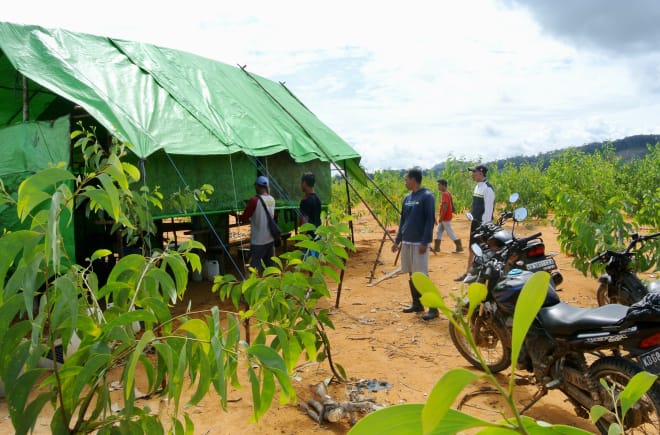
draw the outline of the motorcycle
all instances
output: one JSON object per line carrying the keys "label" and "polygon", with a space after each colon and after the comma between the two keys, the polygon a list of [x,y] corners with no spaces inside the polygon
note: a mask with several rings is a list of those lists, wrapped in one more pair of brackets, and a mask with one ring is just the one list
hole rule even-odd
{"label": "motorcycle", "polygon": [[[488,249],[497,252],[507,247],[505,261],[507,265],[507,271],[512,268],[518,268],[533,272],[542,270],[550,272],[559,269],[552,255],[547,255],[545,251],[545,245],[539,232],[523,239],[515,239],[515,228],[517,224],[527,219],[527,209],[523,207],[511,211],[506,211],[501,214],[496,223],[484,223],[477,227],[473,234],[473,238],[479,241],[482,249]],[[511,231],[503,229],[504,222],[510,218],[514,219]],[[517,194],[513,194],[509,199],[511,203],[517,200]],[[555,272],[555,279],[560,280],[560,272]],[[468,219],[472,217],[468,213]]]}
{"label": "motorcycle", "polygon": [[640,300],[647,294],[651,292],[660,292],[660,280],[655,280],[646,285],[639,279],[631,268],[635,255],[632,249],[639,243],[659,237],[660,231],[641,237],[638,233],[632,234],[631,239],[626,248],[621,251],[606,250],[595,257],[589,260],[589,265],[598,262],[605,264],[606,273],[599,278],[599,285],[596,292],[597,300],[600,306],[610,303],[617,303],[625,305],[631,305]]}
{"label": "motorcycle", "polygon": [[[557,295],[554,281],[550,280],[546,298],[525,338],[516,367],[531,373],[538,390],[531,402],[524,407],[523,413],[552,389],[560,389],[575,407],[577,415],[588,418],[588,412],[595,405],[601,405],[611,410],[615,409],[611,397],[599,382],[603,379],[620,391],[635,374],[644,370],[660,375],[660,295],[650,304],[651,312],[640,315],[630,307],[614,304],[593,308],[580,308],[563,303]],[[468,320],[471,333],[482,356],[491,372],[496,373],[511,366],[511,354],[513,315],[519,291],[534,273],[518,269],[505,272],[505,263],[495,252],[484,252],[476,242],[471,248],[478,261],[479,275],[488,288],[487,297]],[[659,433],[660,395],[660,381],[656,382],[628,413],[624,421],[625,429],[634,429],[646,433]],[[483,370],[479,358],[466,339],[450,321],[449,330],[451,339],[460,354],[473,366]],[[604,416],[595,424],[603,434],[615,420]],[[464,303],[459,309],[463,316],[467,315],[467,307]]]}

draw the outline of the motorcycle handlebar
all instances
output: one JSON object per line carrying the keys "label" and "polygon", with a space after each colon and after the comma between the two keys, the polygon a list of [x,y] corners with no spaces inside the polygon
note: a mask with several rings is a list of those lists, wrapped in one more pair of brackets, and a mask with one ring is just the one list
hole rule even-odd
{"label": "motorcycle handlebar", "polygon": [[639,239],[641,241],[649,240],[660,236],[660,232],[655,232],[657,233],[654,233],[644,236]]}
{"label": "motorcycle handlebar", "polygon": [[592,264],[597,261],[603,258],[607,253],[607,251],[606,251],[589,260],[589,264]]}
{"label": "motorcycle handlebar", "polygon": [[632,248],[638,243],[640,243],[657,237],[660,236],[660,232],[655,232],[657,233],[647,234],[649,235],[639,237],[636,233],[632,235],[631,240],[626,248],[622,253],[624,254],[629,253]]}
{"label": "motorcycle handlebar", "polygon": [[608,250],[605,251],[590,259],[589,264],[593,263],[600,260],[604,260],[605,258],[617,255],[631,255],[630,250],[638,243],[644,242],[644,241],[656,238],[660,236],[660,232],[658,232],[639,237],[633,236],[627,247],[623,251],[619,252]]}

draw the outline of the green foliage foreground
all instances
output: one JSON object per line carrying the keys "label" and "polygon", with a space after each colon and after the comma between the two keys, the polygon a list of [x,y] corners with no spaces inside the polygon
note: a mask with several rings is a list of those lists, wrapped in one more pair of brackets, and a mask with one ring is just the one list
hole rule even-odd
{"label": "green foliage foreground", "polygon": [[[331,356],[324,328],[333,326],[324,311],[314,311],[319,298],[329,296],[325,277],[337,279],[352,244],[342,234],[349,232],[345,222],[333,222],[333,227],[317,229],[324,241],[315,242],[300,234],[293,238],[299,248],[311,248],[321,253],[322,262],[315,258],[303,259],[300,250],[285,254],[259,278],[253,269],[247,280],[238,282],[233,276],[218,277],[214,287],[222,298],[231,298],[241,311],[221,311],[218,306],[206,311],[173,316],[171,307],[184,296],[190,269],[200,272],[199,242],[187,241],[176,250],[147,249],[154,227],[149,210],[160,205],[161,195],[139,183],[140,173],[135,166],[122,162],[126,145],[115,142],[109,150],[102,150],[91,133],[75,132],[76,145],[85,159],[85,170],[77,176],[66,169],[63,162],[25,179],[14,195],[1,189],[0,205],[12,206],[29,229],[3,233],[0,241],[0,377],[4,384],[11,421],[17,434],[33,431],[38,417],[48,406],[54,410],[50,424],[51,433],[191,433],[195,427],[185,408],[199,402],[213,388],[218,396],[218,406],[226,410],[228,387],[237,387],[239,363],[245,363],[254,403],[254,419],[260,418],[269,408],[277,389],[281,403],[295,402],[296,396],[290,380],[291,370],[302,356],[312,360]],[[92,268],[92,261],[107,259],[112,253],[104,248],[94,253],[85,265],[79,265],[66,255],[60,226],[72,224],[73,209],[82,207],[90,218],[111,219],[127,243],[141,248],[143,253],[121,257],[102,286]],[[136,395],[136,374],[143,373],[145,383],[138,386],[146,397],[165,397],[171,405],[164,421]],[[251,343],[241,337],[241,323],[255,318],[256,337]],[[112,376],[119,376],[124,390],[118,400],[110,391]],[[65,354],[62,364],[53,364],[54,354]],[[186,403],[181,402],[187,387],[194,390]],[[344,375],[340,365],[332,365],[339,378]]]}
{"label": "green foliage foreground", "polygon": [[[470,331],[468,321],[487,295],[486,285],[479,283],[470,284],[467,291],[469,303],[467,316],[461,316],[462,309],[454,310],[448,308],[438,290],[426,275],[416,272],[412,278],[415,286],[422,295],[421,300],[424,305],[439,308],[443,313],[467,339],[480,360],[485,373],[478,373],[462,368],[448,370],[433,387],[426,403],[403,404],[382,409],[368,415],[357,423],[350,431],[350,435],[380,434],[385,435],[453,434],[470,429],[481,429],[476,433],[485,434],[517,433],[522,434],[557,434],[574,435],[591,433],[574,427],[565,425],[552,425],[520,414],[514,399],[515,364],[512,365],[508,385],[501,385],[489,369],[478,350]],[[545,272],[537,272],[523,287],[517,302],[513,320],[511,360],[517,361],[526,335],[546,296],[550,275]],[[451,408],[465,387],[480,379],[486,379],[503,397],[512,416],[496,422],[483,420]],[[643,371],[632,378],[624,390],[613,401],[621,403],[621,416],[616,416],[617,423],[611,425],[610,434],[622,433],[623,417],[633,404],[638,401],[653,384],[658,377]],[[602,406],[595,406],[591,413],[592,422],[611,412]]]}

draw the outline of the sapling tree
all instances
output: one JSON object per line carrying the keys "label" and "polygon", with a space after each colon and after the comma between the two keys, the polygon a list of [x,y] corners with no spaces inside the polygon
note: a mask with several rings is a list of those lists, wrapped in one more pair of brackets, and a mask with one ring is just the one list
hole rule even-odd
{"label": "sapling tree", "polygon": [[[291,267],[279,269],[277,286],[287,291],[293,285],[307,290],[287,300],[287,309],[263,303],[248,289],[260,287],[255,270],[239,287],[244,290],[252,311],[231,312],[213,308],[201,312],[172,315],[171,306],[181,300],[187,287],[189,268],[198,272],[202,267],[197,253],[205,247],[195,240],[182,243],[174,250],[149,245],[155,230],[152,211],[160,207],[162,198],[157,189],[141,184],[139,168],[123,161],[129,146],[115,140],[108,148],[98,144],[92,131],[81,129],[71,135],[84,163],[80,173],[73,173],[61,162],[24,179],[16,193],[0,192],[0,205],[14,208],[27,229],[4,232],[0,237],[0,376],[3,382],[11,420],[17,434],[29,433],[47,406],[53,410],[49,428],[54,433],[176,433],[191,432],[195,426],[182,404],[195,405],[214,388],[222,408],[227,409],[228,386],[237,385],[240,360],[245,359],[253,395],[255,420],[269,409],[277,382],[281,404],[297,400],[289,375],[293,362],[299,355],[295,342],[312,360],[326,354],[319,349],[328,345],[322,326],[332,326],[323,312],[313,313],[314,301],[328,294],[322,276],[336,276],[351,243],[338,232],[328,229],[326,241],[297,240],[302,247],[309,245],[321,252],[322,258],[310,261],[292,256],[285,260]],[[113,223],[112,232],[120,231],[125,244],[135,244],[139,252],[119,257],[105,282],[100,283],[91,263],[114,255],[110,249],[98,249],[80,265],[65,252],[62,228],[73,223],[74,210],[80,208],[91,218],[97,216]],[[241,336],[240,319],[250,317],[272,318],[269,310],[277,311],[278,325],[257,322],[257,339],[248,344]],[[156,395],[170,400],[165,418],[156,414],[140,399]],[[110,382],[117,373],[123,388],[119,398],[111,393]],[[273,272],[269,269],[263,280],[271,285]],[[269,343],[264,338],[273,331],[277,338]],[[194,389],[189,397],[186,388]]]}

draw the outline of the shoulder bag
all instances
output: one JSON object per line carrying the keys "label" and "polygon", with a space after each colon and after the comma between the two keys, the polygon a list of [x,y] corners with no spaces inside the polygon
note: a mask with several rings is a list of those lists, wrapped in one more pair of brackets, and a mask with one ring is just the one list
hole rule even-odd
{"label": "shoulder bag", "polygon": [[265,203],[260,195],[257,196],[263,207],[267,217],[269,230],[274,240],[274,246],[281,246],[281,231],[277,223],[274,218],[270,213]]}

